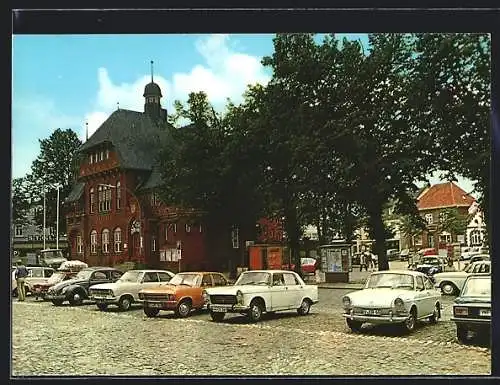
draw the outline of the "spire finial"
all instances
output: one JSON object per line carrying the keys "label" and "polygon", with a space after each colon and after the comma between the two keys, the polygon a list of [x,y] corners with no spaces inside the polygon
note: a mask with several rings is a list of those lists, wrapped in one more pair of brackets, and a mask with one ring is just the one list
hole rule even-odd
{"label": "spire finial", "polygon": [[88,120],[86,123],[86,142],[88,139]]}
{"label": "spire finial", "polygon": [[151,60],[150,64],[151,62],[151,82],[153,82],[153,61]]}

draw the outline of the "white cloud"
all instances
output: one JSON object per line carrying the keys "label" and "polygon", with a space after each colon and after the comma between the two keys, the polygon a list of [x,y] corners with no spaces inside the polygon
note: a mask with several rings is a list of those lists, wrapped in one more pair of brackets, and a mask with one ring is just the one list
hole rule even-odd
{"label": "white cloud", "polygon": [[[242,97],[247,85],[256,83],[267,84],[270,78],[264,71],[263,67],[260,63],[260,58],[236,52],[229,47],[230,39],[228,35],[210,35],[209,37],[198,40],[194,46],[204,60],[204,64],[196,64],[190,71],[171,74],[171,81],[157,74],[153,80],[159,85],[162,91],[162,105],[171,113],[173,109],[173,102],[177,100],[186,101],[190,92],[204,91],[216,109],[221,110],[225,105],[226,99],[230,98],[233,102],[238,103],[242,101]],[[86,114],[85,119],[88,123],[90,136],[118,106],[121,108],[142,111],[144,103],[143,94],[144,86],[150,82],[150,77],[145,75],[131,83],[114,84],[106,68],[99,68],[98,72],[99,88],[95,104],[94,110]]]}

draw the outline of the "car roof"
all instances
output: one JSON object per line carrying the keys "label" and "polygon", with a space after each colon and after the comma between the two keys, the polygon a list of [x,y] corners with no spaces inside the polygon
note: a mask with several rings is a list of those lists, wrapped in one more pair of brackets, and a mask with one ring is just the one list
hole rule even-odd
{"label": "car roof", "polygon": [[274,269],[269,269],[265,270],[249,270],[245,272],[257,272],[274,273],[295,273],[295,272],[290,270]]}
{"label": "car roof", "polygon": [[91,267],[87,267],[80,269],[83,270],[113,270],[120,271],[116,268],[107,266],[89,266]]}
{"label": "car roof", "polygon": [[476,261],[472,262],[473,265],[482,264],[489,264],[492,262],[489,260],[478,260],[480,261]]}
{"label": "car roof", "polygon": [[397,269],[395,270],[390,270],[376,271],[371,273],[372,275],[376,275],[386,273],[406,274],[417,276],[424,275],[425,277],[425,274],[421,272],[410,270]]}
{"label": "car roof", "polygon": [[224,275],[220,272],[204,271],[187,271],[183,272],[179,272],[175,274],[217,274]]}

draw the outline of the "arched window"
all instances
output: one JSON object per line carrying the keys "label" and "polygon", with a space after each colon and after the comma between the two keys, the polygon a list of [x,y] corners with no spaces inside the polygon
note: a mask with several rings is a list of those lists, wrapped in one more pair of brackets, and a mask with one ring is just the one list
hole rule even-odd
{"label": "arched window", "polygon": [[98,190],[98,204],[99,212],[102,212],[104,208],[104,195],[103,186],[99,185]]}
{"label": "arched window", "polygon": [[90,239],[91,253],[94,254],[97,252],[97,232],[96,230],[92,230],[90,234]]}
{"label": "arched window", "polygon": [[481,236],[480,231],[476,230],[475,230],[471,232],[470,237],[470,244],[473,245],[481,245]]}
{"label": "arched window", "polygon": [[121,252],[122,250],[122,233],[120,228],[116,228],[114,231],[114,248],[115,252]]}
{"label": "arched window", "polygon": [[109,251],[109,240],[110,242],[109,235],[109,231],[108,229],[104,229],[102,232],[102,247],[103,253],[108,253]]}
{"label": "arched window", "polygon": [[95,211],[95,191],[93,187],[91,188],[90,189],[90,194],[89,192],[90,197],[90,201],[89,203],[90,209],[89,207],[90,213],[94,213]]}
{"label": "arched window", "polygon": [[109,186],[105,186],[104,189],[104,211],[110,211],[111,209],[111,200],[112,202],[111,193],[111,189]]}
{"label": "arched window", "polygon": [[120,181],[117,181],[116,186],[116,208],[117,210],[121,209],[121,185]]}
{"label": "arched window", "polygon": [[76,243],[77,253],[79,254],[83,254],[83,245],[82,236],[79,234],[78,234],[76,239]]}

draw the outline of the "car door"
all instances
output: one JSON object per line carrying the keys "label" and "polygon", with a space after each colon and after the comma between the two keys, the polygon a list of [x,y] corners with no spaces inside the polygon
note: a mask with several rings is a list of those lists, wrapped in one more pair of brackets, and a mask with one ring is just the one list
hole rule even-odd
{"label": "car door", "polygon": [[288,289],[285,284],[284,277],[283,273],[272,273],[272,286],[270,287],[271,297],[271,304],[272,310],[279,310],[288,309],[290,305],[290,300],[287,294]]}
{"label": "car door", "polygon": [[295,309],[299,308],[302,299],[303,287],[299,285],[299,283],[296,278],[296,276],[292,273],[284,273],[284,280],[286,288],[285,292],[285,296],[289,299],[287,301],[289,309]]}
{"label": "car door", "polygon": [[425,303],[425,311],[428,315],[429,314],[433,312],[436,298],[436,296],[440,295],[440,294],[435,288],[432,282],[431,281],[428,277],[424,277],[424,291],[426,292],[426,296],[424,301]]}
{"label": "car door", "polygon": [[415,277],[416,290],[415,295],[415,302],[417,306],[417,316],[420,317],[429,313],[426,304],[428,295],[425,289],[423,278],[421,275],[419,275]]}

